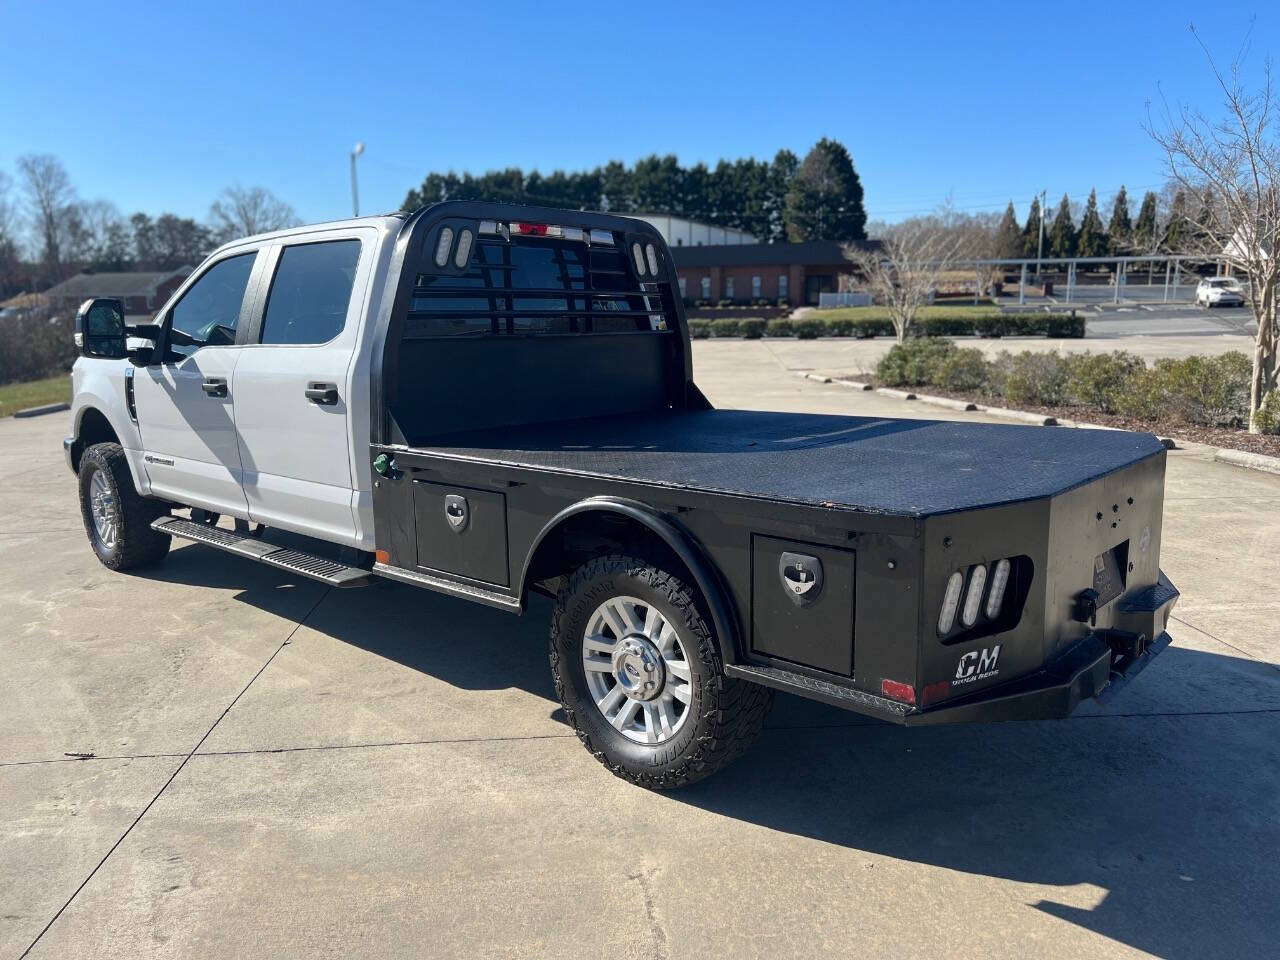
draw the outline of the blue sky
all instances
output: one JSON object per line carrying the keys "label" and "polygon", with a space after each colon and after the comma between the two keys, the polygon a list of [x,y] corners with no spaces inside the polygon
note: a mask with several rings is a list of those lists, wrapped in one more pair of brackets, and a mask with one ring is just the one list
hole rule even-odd
{"label": "blue sky", "polygon": [[1065,190],[1080,201],[1094,185],[1105,199],[1123,182],[1132,193],[1163,182],[1160,158],[1141,127],[1148,102],[1161,96],[1214,108],[1219,100],[1187,24],[1194,18],[1214,52],[1229,62],[1256,12],[1250,66],[1256,75],[1267,52],[1280,52],[1280,7],[1160,3],[1082,10],[1032,4],[967,12],[961,4],[754,3],[433,3],[95,4],[0,1],[5,48],[0,60],[0,169],[13,175],[15,157],[28,151],[58,154],[83,198],[109,198],[125,212],[169,210],[202,219],[217,192],[230,182],[268,187],[311,222],[350,214],[348,152],[358,139],[368,144],[359,164],[362,211],[393,210],[430,169],[573,168],[673,151],[685,163],[804,150],[825,134],[846,143],[863,180],[870,217],[893,220],[929,210],[950,193],[960,209],[994,209],[1048,189],[1051,205]]}

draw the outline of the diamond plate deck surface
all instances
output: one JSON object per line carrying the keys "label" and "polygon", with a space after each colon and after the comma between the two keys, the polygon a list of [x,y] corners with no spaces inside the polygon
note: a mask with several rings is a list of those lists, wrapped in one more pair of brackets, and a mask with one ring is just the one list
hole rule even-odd
{"label": "diamond plate deck surface", "polygon": [[1152,456],[1164,456],[1164,449],[1153,435],[1116,431],[730,410],[714,410],[592,419],[454,434],[414,446],[423,453],[484,459],[506,464],[808,504],[829,504],[873,513],[923,516],[1052,496]]}

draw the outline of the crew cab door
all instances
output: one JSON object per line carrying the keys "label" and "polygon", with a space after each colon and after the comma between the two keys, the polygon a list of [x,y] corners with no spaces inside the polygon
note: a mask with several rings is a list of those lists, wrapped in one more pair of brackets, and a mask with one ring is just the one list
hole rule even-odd
{"label": "crew cab door", "polygon": [[[256,311],[253,326],[234,373],[233,387],[237,399],[236,422],[244,488],[251,520],[353,546],[359,545],[353,501],[356,486],[351,445],[352,363],[361,330],[376,232],[358,228],[289,238],[269,248],[260,283],[261,308]],[[367,403],[354,404],[367,418]]]}
{"label": "crew cab door", "polygon": [[134,377],[135,401],[151,494],[239,517],[247,516],[247,504],[241,486],[241,464],[236,439],[232,378],[240,351],[236,340],[251,313],[250,282],[259,252],[252,250],[228,254],[205,268],[161,318],[162,334],[156,349],[159,361],[138,370]]}

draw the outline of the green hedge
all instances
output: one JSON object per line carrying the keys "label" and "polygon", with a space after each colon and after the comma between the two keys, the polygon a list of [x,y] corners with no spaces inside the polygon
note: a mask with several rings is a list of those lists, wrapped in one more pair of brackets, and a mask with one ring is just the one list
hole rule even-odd
{"label": "green hedge", "polygon": [[1265,394],[1255,419],[1258,427],[1262,433],[1267,434],[1280,435],[1280,388]]}
{"label": "green hedge", "polygon": [[[690,319],[691,335],[696,338],[717,337],[797,337],[809,340],[820,336],[868,338],[895,336],[892,321],[882,317],[832,317],[811,316],[800,319],[779,318],[767,321],[756,318]],[[942,337],[975,336],[990,338],[1009,336],[1046,336],[1052,338],[1082,338],[1085,333],[1084,317],[1063,313],[1026,313],[1028,314],[954,315],[937,315],[918,319],[913,329],[913,337]]]}
{"label": "green hedge", "polygon": [[0,351],[0,384],[31,381],[68,371],[79,353],[74,343],[74,314],[64,311],[56,315],[46,309],[24,313],[0,321],[4,331],[4,347]]}
{"label": "green hedge", "polygon": [[[1002,352],[989,361],[977,348],[959,348],[951,339],[921,338],[894,345],[876,366],[876,381],[889,386],[910,387],[933,386],[985,396],[1014,405],[1063,406],[1135,417],[1146,420],[1209,426],[1241,427],[1247,424],[1251,361],[1244,353],[1232,352],[1213,357],[1195,356],[1179,359],[1162,358],[1149,368],[1141,358],[1122,351],[1106,354],[1085,353],[1066,355],[1046,351]],[[1272,421],[1264,414],[1263,430],[1272,428]]]}

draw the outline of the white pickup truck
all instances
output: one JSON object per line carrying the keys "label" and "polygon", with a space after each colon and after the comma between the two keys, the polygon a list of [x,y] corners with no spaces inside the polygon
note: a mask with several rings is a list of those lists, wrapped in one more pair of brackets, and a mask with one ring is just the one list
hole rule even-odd
{"label": "white pickup truck", "polygon": [[344,588],[382,576],[519,613],[534,590],[555,598],[550,645],[552,674],[568,720],[588,748],[617,775],[650,788],[673,788],[706,776],[743,752],[762,727],[774,690],[788,691],[903,725],[1065,716],[1084,698],[1113,693],[1169,644],[1166,626],[1177,592],[1159,570],[1165,448],[1145,434],[713,409],[694,382],[689,333],[668,248],[649,224],[619,216],[455,201],[404,214],[319,225],[243,239],[215,251],[149,323],[131,324],[118,300],[89,300],[79,310],[67,463],[77,474],[85,529],[99,560],[117,571],[162,559],[176,536]]}

